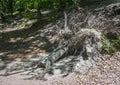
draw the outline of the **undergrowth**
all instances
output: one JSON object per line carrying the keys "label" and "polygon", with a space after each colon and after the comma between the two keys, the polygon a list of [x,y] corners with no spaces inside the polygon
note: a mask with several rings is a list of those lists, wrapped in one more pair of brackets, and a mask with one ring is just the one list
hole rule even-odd
{"label": "undergrowth", "polygon": [[101,52],[111,54],[115,52],[120,50],[120,36],[116,36],[116,37],[110,39],[106,36],[105,35],[103,41],[102,39],[103,47],[103,51]]}

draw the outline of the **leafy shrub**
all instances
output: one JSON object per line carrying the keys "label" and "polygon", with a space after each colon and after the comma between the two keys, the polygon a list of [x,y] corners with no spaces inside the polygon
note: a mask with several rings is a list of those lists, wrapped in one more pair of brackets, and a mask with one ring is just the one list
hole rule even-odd
{"label": "leafy shrub", "polygon": [[106,37],[102,40],[103,44],[103,52],[105,53],[109,53],[110,54],[119,50],[120,50],[120,36],[115,36],[117,37],[113,39],[109,39]]}

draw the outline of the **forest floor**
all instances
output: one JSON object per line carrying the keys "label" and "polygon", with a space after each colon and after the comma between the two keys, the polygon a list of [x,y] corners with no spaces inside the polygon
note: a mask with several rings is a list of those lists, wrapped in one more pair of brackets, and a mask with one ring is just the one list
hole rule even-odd
{"label": "forest floor", "polygon": [[[6,29],[4,29],[0,30],[0,69],[4,69],[2,70],[0,70],[0,74],[7,68],[10,66],[15,64],[15,63],[20,61],[26,58],[30,58],[40,56],[46,56],[54,49],[55,49],[58,43],[58,36],[55,34],[57,33],[50,29],[52,28],[53,30],[55,27],[55,23],[57,19],[53,17],[45,17],[45,19],[37,21],[35,20],[31,20],[21,19],[13,23],[12,22],[12,26],[10,25],[7,26]],[[68,76],[64,77],[63,77],[60,75],[46,75],[48,76],[47,81],[38,80],[32,79],[34,80],[25,80],[23,79],[29,77],[29,75],[21,75],[21,73],[16,74],[8,76],[0,76],[0,85],[120,85],[120,51],[119,51],[117,52],[116,52],[112,55],[102,55],[103,59],[99,64],[95,66],[90,68],[85,74],[82,74],[75,72],[70,73]],[[17,22],[18,24],[15,23]]]}
{"label": "forest floor", "polygon": [[34,80],[25,80],[23,79],[28,77],[28,74],[27,76],[18,74],[7,76],[4,77],[0,76],[0,85],[119,85],[120,83],[120,52],[115,52],[113,56],[107,55],[103,56],[104,58],[104,59],[101,63],[100,65],[94,67],[89,69],[86,74],[81,74],[74,72],[73,72],[67,76],[65,77],[60,76],[62,75],[53,76],[55,75],[48,77],[47,81],[36,80],[32,79]]}
{"label": "forest floor", "polygon": [[[85,75],[74,72],[65,77],[60,76],[62,75],[57,75],[49,76],[47,81],[35,80],[24,80],[24,78],[30,77],[27,75],[21,75],[21,73],[16,74],[8,76],[0,76],[0,85],[119,85],[120,83],[120,53],[119,51],[115,53],[114,52],[113,56],[109,55],[104,55],[103,57],[104,59],[99,65],[89,69]],[[41,39],[40,35],[43,35],[39,33],[37,34],[39,35],[34,37],[30,36],[29,38],[27,37],[24,42],[18,39],[18,41],[17,42],[17,38],[10,38],[10,40],[7,44],[0,46],[1,47],[0,51],[0,55],[4,63],[5,61],[7,66],[11,64],[13,64],[20,61],[25,58],[30,58],[38,55],[45,56],[49,54],[51,47],[54,47],[52,44],[53,43],[57,40],[57,36],[54,35],[52,36],[48,34],[47,38],[46,40],[51,42],[51,46],[50,48],[50,44],[45,44],[42,42],[46,42],[42,39]],[[44,48],[45,45],[49,45]],[[48,48],[48,50],[44,50],[47,48]],[[48,32],[47,30],[44,31]],[[30,39],[33,38],[35,39]],[[42,48],[43,46],[43,50]]]}

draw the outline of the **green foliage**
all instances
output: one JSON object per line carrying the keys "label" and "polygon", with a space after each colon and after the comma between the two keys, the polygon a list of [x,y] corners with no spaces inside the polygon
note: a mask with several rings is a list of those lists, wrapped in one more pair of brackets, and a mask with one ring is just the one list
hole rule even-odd
{"label": "green foliage", "polygon": [[0,4],[1,8],[0,9],[4,12],[10,13],[8,12],[12,13],[13,12],[13,8],[14,2],[13,0],[0,0]]}
{"label": "green foliage", "polygon": [[113,39],[109,39],[106,37],[104,38],[102,42],[103,42],[103,52],[105,53],[109,53],[110,54],[117,51],[118,50],[120,50],[120,36],[117,36],[117,37]]}
{"label": "green foliage", "polygon": [[110,53],[116,51],[116,49],[113,45],[108,39],[104,39],[103,42],[103,49],[105,53]]}
{"label": "green foliage", "polygon": [[116,49],[120,50],[120,36],[116,37],[116,39],[111,40],[111,42]]}
{"label": "green foliage", "polygon": [[16,13],[16,11],[20,13],[22,12],[25,13],[23,12],[28,13],[26,12],[30,13],[28,11],[32,9],[36,9],[37,11],[35,12],[40,12],[39,10],[43,9],[42,10],[46,9],[53,10],[64,10],[71,7],[85,6],[92,5],[95,3],[95,4],[101,2],[108,2],[110,1],[102,0],[0,0],[0,10],[5,14],[10,14],[12,15],[15,11]]}
{"label": "green foliage", "polygon": [[49,8],[49,7],[54,9],[63,7],[71,5],[74,3],[75,3],[76,5],[79,0],[0,0],[0,6],[2,11],[6,13],[10,13],[8,12],[13,13],[15,11],[19,10],[23,11],[28,9],[26,8],[33,9],[38,9],[39,5],[41,8]]}

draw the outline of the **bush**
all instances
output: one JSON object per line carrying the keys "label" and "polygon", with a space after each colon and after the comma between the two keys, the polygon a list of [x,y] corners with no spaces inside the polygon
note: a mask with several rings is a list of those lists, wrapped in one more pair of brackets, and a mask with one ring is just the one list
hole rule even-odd
{"label": "bush", "polygon": [[113,39],[109,39],[106,37],[104,38],[102,42],[103,42],[103,52],[105,53],[109,53],[110,54],[115,52],[119,50],[120,50],[120,36],[115,36],[117,37]]}

